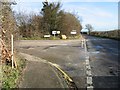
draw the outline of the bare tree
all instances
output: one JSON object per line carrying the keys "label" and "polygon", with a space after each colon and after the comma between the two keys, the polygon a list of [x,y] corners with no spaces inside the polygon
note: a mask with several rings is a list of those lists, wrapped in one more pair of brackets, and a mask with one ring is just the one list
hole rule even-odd
{"label": "bare tree", "polygon": [[15,15],[18,27],[19,27],[19,32],[21,36],[26,37],[30,36],[30,31],[28,27],[29,25],[30,27],[30,21],[29,23],[31,16],[26,14],[25,14],[24,10],[23,12],[16,13]]}
{"label": "bare tree", "polygon": [[86,25],[86,29],[88,29],[88,33],[90,36],[90,34],[93,29],[93,28],[91,24],[86,24],[85,27]]}
{"label": "bare tree", "polygon": [[33,37],[42,37],[43,36],[42,23],[43,19],[42,16],[38,15],[36,15],[34,14],[31,19],[30,21],[31,23],[32,29],[31,27],[32,31]]}

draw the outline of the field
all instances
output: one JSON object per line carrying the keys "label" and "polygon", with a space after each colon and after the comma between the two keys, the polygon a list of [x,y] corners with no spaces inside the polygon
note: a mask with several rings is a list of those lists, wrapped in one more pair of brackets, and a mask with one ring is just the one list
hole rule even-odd
{"label": "field", "polygon": [[91,35],[102,37],[115,39],[120,40],[120,30],[112,30],[114,31],[109,31],[97,32],[91,32]]}

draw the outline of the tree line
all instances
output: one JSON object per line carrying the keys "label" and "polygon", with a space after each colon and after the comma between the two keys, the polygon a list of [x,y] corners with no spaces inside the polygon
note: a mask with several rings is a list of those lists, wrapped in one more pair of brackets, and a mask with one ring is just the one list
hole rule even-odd
{"label": "tree line", "polygon": [[77,35],[79,35],[82,28],[79,18],[74,14],[67,12],[66,12],[63,10],[61,10],[61,6],[60,2],[50,2],[52,3],[46,2],[42,2],[43,6],[39,14],[28,14],[30,15],[21,12],[15,15],[17,23],[17,25],[19,28],[19,32],[22,37],[42,37],[47,34],[52,35],[52,31],[58,31],[62,32],[59,34],[61,35],[65,34],[64,35],[68,36],[72,35],[69,33],[73,30],[76,30],[77,31]]}

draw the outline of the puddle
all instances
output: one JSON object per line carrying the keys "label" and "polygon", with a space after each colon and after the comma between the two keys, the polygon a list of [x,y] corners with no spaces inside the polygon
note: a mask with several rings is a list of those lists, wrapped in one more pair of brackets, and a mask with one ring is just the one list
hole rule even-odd
{"label": "puddle", "polygon": [[104,47],[100,46],[94,46],[98,49],[102,49]]}
{"label": "puddle", "polygon": [[89,52],[95,54],[101,53],[100,52],[100,51],[97,51],[93,52]]}

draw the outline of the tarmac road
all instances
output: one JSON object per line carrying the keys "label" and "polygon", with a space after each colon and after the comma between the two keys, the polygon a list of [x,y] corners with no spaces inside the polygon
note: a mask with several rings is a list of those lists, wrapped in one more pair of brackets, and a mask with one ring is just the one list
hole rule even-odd
{"label": "tarmac road", "polygon": [[119,84],[120,85],[118,81],[119,77],[120,63],[118,59],[119,58],[119,54],[120,52],[118,48],[119,48],[119,41],[105,38],[101,38],[95,37],[84,35],[85,39],[86,37],[87,43],[87,47],[89,55],[91,70],[93,78],[93,87],[96,88],[114,88],[112,89],[118,88]]}
{"label": "tarmac road", "polygon": [[[48,61],[59,65],[61,69],[63,69],[73,80],[79,89],[80,88],[85,88],[89,85],[87,84],[86,65],[86,61],[85,63],[86,57],[86,53],[84,49],[84,48],[81,47],[81,41],[79,40],[23,40],[18,43],[17,42],[18,49],[20,52],[28,54],[34,56],[39,57]],[[85,35],[84,36],[87,41],[87,50],[88,50],[87,54],[89,57],[90,64],[91,68],[92,78],[93,83],[92,84],[94,88],[117,88],[118,86],[118,65],[119,67],[118,58],[118,45],[117,47],[118,41],[107,39],[93,37]]]}
{"label": "tarmac road", "polygon": [[32,41],[27,40],[23,41],[20,41],[19,44],[19,51],[25,53],[38,57],[39,57],[46,60],[50,61],[50,62],[58,64],[61,68],[62,69],[71,77],[72,77],[75,82],[76,80],[75,84],[76,82],[77,87],[81,88],[85,88],[86,87],[85,84],[86,82],[85,77],[86,79],[85,72],[85,58],[84,49],[80,47],[81,43],[80,40],[57,40],[59,41],[55,40],[46,40]]}

